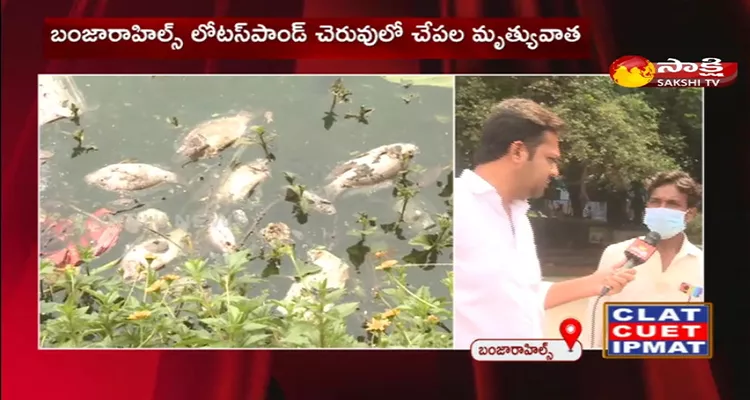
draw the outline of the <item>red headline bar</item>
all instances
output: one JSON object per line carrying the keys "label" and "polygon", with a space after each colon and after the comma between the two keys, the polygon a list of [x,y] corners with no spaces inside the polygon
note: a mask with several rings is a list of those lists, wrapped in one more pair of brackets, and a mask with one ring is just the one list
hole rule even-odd
{"label": "red headline bar", "polygon": [[707,324],[703,323],[611,323],[608,325],[609,335],[609,340],[644,341],[683,341],[687,340],[702,341],[708,340],[708,329]]}
{"label": "red headline bar", "polygon": [[48,18],[44,26],[44,50],[47,58],[194,59],[214,58],[237,59],[521,59],[564,59],[587,58],[591,49],[587,20],[574,18],[470,19],[365,18],[331,19],[247,18]]}

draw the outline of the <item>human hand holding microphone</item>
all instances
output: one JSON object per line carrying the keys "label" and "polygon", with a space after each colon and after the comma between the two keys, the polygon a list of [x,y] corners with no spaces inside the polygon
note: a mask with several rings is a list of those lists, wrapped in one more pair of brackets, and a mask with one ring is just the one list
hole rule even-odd
{"label": "human hand holding microphone", "polygon": [[635,267],[644,263],[656,252],[656,245],[661,239],[659,234],[652,231],[647,234],[643,239],[637,239],[625,250],[625,260],[609,269],[603,270],[594,274],[599,274],[602,279],[602,288],[599,296],[612,295],[619,293],[630,282],[635,278]]}

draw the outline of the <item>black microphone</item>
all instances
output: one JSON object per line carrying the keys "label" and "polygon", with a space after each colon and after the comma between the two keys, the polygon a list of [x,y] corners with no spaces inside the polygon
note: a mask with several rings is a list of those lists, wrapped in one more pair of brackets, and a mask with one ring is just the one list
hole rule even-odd
{"label": "black microphone", "polygon": [[[647,234],[643,239],[636,239],[625,251],[625,256],[627,260],[621,268],[628,269],[633,268],[646,262],[656,251],[656,244],[661,240],[661,236],[657,233],[652,231]],[[599,296],[604,296],[608,294],[611,289],[612,288],[604,286]]]}

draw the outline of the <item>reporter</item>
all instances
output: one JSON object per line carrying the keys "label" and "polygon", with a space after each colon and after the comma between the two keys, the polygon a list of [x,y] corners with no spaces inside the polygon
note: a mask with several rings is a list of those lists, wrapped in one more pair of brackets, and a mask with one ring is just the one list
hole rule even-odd
{"label": "reporter", "polygon": [[[703,251],[690,242],[684,232],[687,223],[695,218],[702,195],[702,188],[686,173],[680,171],[661,172],[649,180],[647,188],[649,194],[644,217],[644,222],[648,229],[660,234],[662,239],[656,246],[656,253],[643,264],[635,268],[639,271],[639,278],[619,293],[611,293],[597,301],[593,297],[589,302],[586,314],[588,320],[583,323],[584,347],[601,349],[603,339],[603,304],[607,302],[671,302],[702,301],[702,294],[696,299],[690,298],[689,294],[683,291],[685,286],[702,288],[704,284],[703,275]],[[625,250],[636,239],[631,239],[608,246],[603,253],[599,265],[600,270],[604,269],[615,260],[621,258]]]}
{"label": "reporter", "polygon": [[454,193],[454,348],[468,349],[474,340],[485,338],[543,338],[543,323],[545,310],[569,302],[597,295],[603,286],[610,286],[616,294],[635,277],[635,269],[615,275],[615,268],[624,264],[624,254],[619,260],[589,276],[556,283],[543,282],[532,229],[527,213],[529,208],[528,199],[542,196],[551,178],[558,175],[557,165],[560,155],[558,134],[564,124],[558,116],[533,101],[520,99],[508,99],[494,107],[483,128],[481,140],[476,155],[477,168],[465,171],[455,180]]}

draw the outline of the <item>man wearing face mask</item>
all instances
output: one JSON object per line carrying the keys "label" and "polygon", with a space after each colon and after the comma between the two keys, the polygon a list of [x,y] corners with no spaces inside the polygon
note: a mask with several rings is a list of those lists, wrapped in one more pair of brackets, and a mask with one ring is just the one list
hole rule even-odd
{"label": "man wearing face mask", "polygon": [[[690,242],[684,232],[687,223],[695,217],[702,197],[702,188],[687,173],[680,171],[671,171],[657,174],[647,182],[648,197],[644,217],[644,223],[649,230],[659,234],[662,240],[656,245],[657,251],[645,263],[637,267],[639,277],[617,294],[605,297],[596,302],[590,299],[587,316],[590,320],[584,326],[584,332],[593,332],[593,343],[584,343],[585,347],[601,348],[603,337],[602,330],[603,304],[609,302],[673,302],[702,301],[701,293],[697,299],[691,295],[698,292],[684,288],[703,288],[703,251]],[[615,260],[622,259],[624,252],[635,239],[632,239],[608,246],[602,255],[599,268],[605,268]]]}

